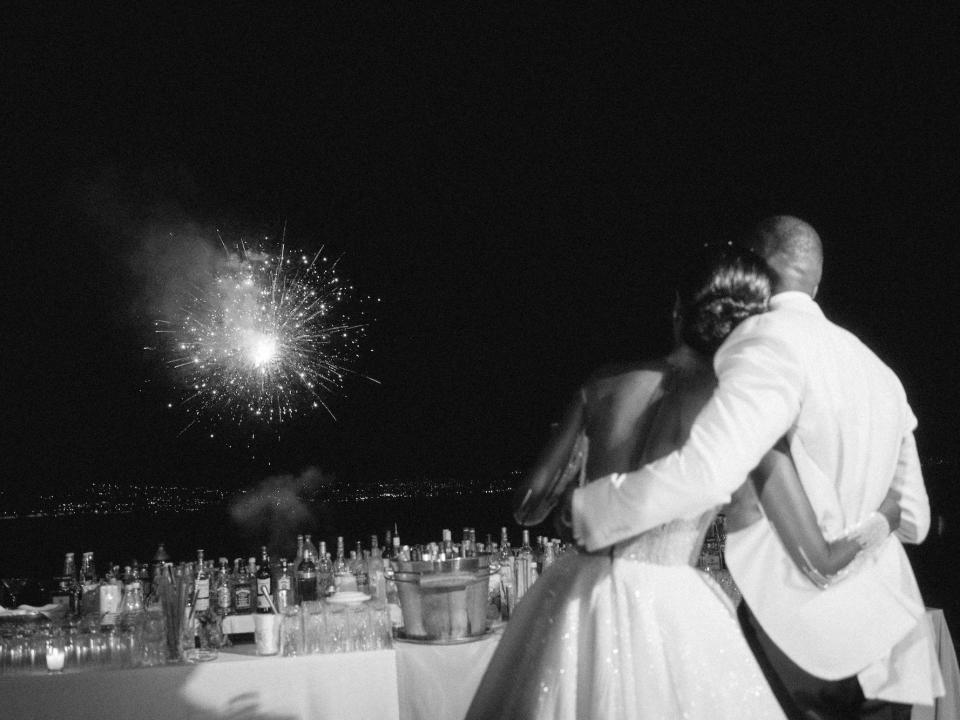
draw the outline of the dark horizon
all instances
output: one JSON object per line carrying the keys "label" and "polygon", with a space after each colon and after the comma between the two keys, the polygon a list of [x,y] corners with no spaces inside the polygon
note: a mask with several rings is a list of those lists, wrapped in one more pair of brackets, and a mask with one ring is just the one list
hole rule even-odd
{"label": "dark horizon", "polygon": [[[784,211],[810,220],[825,241],[826,268],[819,300],[830,318],[854,331],[899,374],[918,420],[921,456],[956,458],[958,336],[952,312],[957,297],[955,214],[960,205],[955,18],[886,4],[863,10],[830,3],[816,10],[769,12],[742,7],[607,14],[526,7],[508,12],[464,6],[433,11],[312,9],[295,18],[265,11],[241,18],[184,14],[47,12],[44,18],[23,19],[11,48],[18,61],[12,88],[17,110],[10,132],[18,211],[11,225],[8,387],[4,434],[13,448],[5,485],[9,492],[104,479],[239,486],[313,466],[353,482],[393,474],[483,477],[529,466],[575,387],[599,364],[658,355],[666,349],[673,278],[680,257],[703,242],[734,238],[766,214]],[[320,411],[256,442],[252,453],[183,429],[183,418],[167,411],[156,361],[145,350],[177,247],[216,253],[219,241],[282,234],[307,253],[325,246],[362,295],[380,298],[359,369],[380,383],[352,379],[331,405],[337,421]],[[936,511],[952,508],[954,489],[930,488]]]}

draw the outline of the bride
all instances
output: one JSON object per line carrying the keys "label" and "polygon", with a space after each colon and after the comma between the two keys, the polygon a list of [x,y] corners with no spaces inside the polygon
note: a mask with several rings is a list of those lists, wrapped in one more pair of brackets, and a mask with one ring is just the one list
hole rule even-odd
{"label": "bride", "polygon": [[[520,601],[472,702],[467,719],[498,718],[719,718],[768,720],[784,716],[740,630],[732,603],[721,588],[694,567],[705,534],[717,512],[712,510],[697,518],[670,522],[601,553],[569,552],[553,563]],[[667,454],[684,442],[694,419],[716,386],[710,358],[729,333],[746,317],[766,310],[771,281],[763,260],[746,250],[725,246],[706,248],[683,269],[674,310],[675,350],[664,359],[596,374],[574,398],[561,427],[515,495],[515,517],[523,525],[542,523],[578,469],[589,480],[632,469]],[[801,502],[809,512],[767,513],[779,531],[799,543],[811,580],[819,582],[841,570],[860,551],[857,541],[846,539],[825,543],[787,454],[775,448],[754,473],[763,506]]]}

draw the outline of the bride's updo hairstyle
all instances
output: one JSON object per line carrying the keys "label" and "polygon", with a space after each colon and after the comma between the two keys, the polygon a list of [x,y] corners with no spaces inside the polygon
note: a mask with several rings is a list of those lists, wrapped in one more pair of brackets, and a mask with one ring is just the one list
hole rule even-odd
{"label": "bride's updo hairstyle", "polygon": [[677,290],[677,312],[680,325],[680,338],[693,349],[707,356],[712,356],[731,332],[746,318],[767,310],[772,284],[772,276],[763,259],[749,250],[728,244],[706,246],[689,258],[680,275]]}

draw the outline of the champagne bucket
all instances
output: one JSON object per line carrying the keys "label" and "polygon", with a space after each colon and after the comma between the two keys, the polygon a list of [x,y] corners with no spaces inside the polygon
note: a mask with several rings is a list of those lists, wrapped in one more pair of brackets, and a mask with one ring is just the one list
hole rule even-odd
{"label": "champagne bucket", "polygon": [[488,581],[490,571],[488,555],[439,561],[391,561],[404,623],[403,636],[409,639],[438,643],[455,642],[483,635],[487,630]]}

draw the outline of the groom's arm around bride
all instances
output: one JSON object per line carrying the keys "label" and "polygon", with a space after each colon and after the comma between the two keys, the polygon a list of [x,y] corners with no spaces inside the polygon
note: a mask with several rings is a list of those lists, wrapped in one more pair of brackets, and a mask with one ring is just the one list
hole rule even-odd
{"label": "groom's arm around bride", "polygon": [[635,472],[610,477],[574,491],[573,500],[574,534],[592,551],[679,517],[691,517],[728,500],[764,455],[783,437],[825,538],[839,538],[870,516],[891,490],[900,496],[900,525],[849,577],[821,590],[795,564],[766,521],[727,536],[727,560],[741,591],[765,631],[790,659],[814,676],[830,680],[856,675],[865,696],[900,703],[930,704],[943,687],[937,668],[930,663],[931,646],[920,595],[901,542],[921,542],[929,529],[929,506],[913,438],[916,422],[896,375],[855,337],[827,320],[814,300],[823,264],[819,238],[812,227],[792,217],[775,217],[760,225],[754,246],[767,260],[778,281],[770,312],[746,320],[731,335],[714,357],[719,386],[695,423],[683,448]]}

